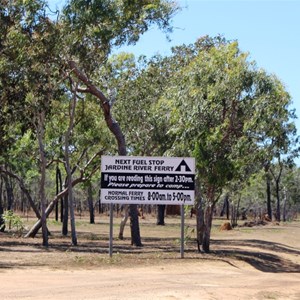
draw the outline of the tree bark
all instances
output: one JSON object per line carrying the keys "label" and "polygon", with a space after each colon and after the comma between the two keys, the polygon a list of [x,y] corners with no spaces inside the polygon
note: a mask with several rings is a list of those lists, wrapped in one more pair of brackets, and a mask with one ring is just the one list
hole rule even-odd
{"label": "tree bark", "polygon": [[4,176],[5,186],[7,198],[7,210],[12,210],[13,206],[13,200],[14,198],[12,185],[8,177],[6,176]]}
{"label": "tree bark", "polygon": [[[69,197],[68,196],[68,192],[64,195],[63,200],[63,207],[64,209],[63,214],[62,231],[62,235],[67,236],[68,232],[68,228],[69,212],[69,206],[68,201]],[[68,185],[67,188],[68,190]]]}
{"label": "tree bark", "polygon": [[283,203],[283,222],[286,222],[286,214],[287,198],[287,192],[285,187],[284,186],[283,192],[284,196]]}
{"label": "tree bark", "polygon": [[43,111],[38,114],[37,129],[37,134],[39,146],[40,162],[40,170],[41,174],[40,181],[40,188],[39,195],[40,193],[41,211],[41,222],[42,230],[43,242],[43,246],[48,247],[48,238],[47,219],[45,211],[46,205],[45,187],[46,175],[46,160],[44,146],[43,142],[44,134],[44,130],[45,118],[44,111]]}
{"label": "tree bark", "polygon": [[70,116],[69,125],[67,131],[65,135],[65,167],[67,176],[68,194],[68,202],[70,214],[71,232],[72,239],[72,243],[75,247],[77,244],[77,238],[75,222],[74,203],[73,193],[72,180],[72,174],[70,164],[69,150],[70,146],[69,147],[69,142],[74,125],[74,121],[76,108],[76,95],[77,85],[76,88],[73,94],[73,98],[71,102],[70,103]]}
{"label": "tree bark", "polygon": [[[60,202],[61,206],[60,204],[61,207],[60,208],[61,216],[60,217],[61,223],[63,223],[64,217],[64,197],[63,197],[59,200],[62,200]],[[55,203],[58,204],[58,203],[59,202]]]}
{"label": "tree bark", "polygon": [[129,206],[127,205],[125,205],[124,212],[124,216],[121,221],[119,232],[119,236],[118,236],[120,240],[123,240],[124,238],[124,232],[125,226],[127,222],[129,215]]}
{"label": "tree bark", "polygon": [[[116,139],[118,146],[118,154],[122,156],[126,156],[127,154],[126,144],[124,135],[117,121],[112,117],[110,101],[89,79],[77,66],[77,64],[73,61],[69,61],[69,66],[79,80],[86,86],[86,90],[79,90],[82,92],[89,93],[95,96],[99,101],[100,99],[100,104],[105,120],[107,126],[112,133]],[[131,235],[132,243],[137,246],[142,246],[140,240],[139,219],[138,221],[137,205],[131,204],[129,207],[130,213]]]}
{"label": "tree bark", "polygon": [[157,223],[155,224],[159,225],[163,225],[161,226],[165,225],[165,220],[164,222],[165,215],[165,211],[166,205],[158,205],[157,208],[158,208],[157,215]]}
{"label": "tree bark", "polygon": [[0,172],[9,176],[17,180],[21,189],[24,193],[27,198],[28,202],[29,202],[31,207],[35,213],[37,218],[39,218],[40,220],[41,216],[40,213],[31,196],[29,191],[28,190],[25,186],[23,179],[18,176],[10,171],[1,166],[0,167]]}
{"label": "tree bark", "polygon": [[[89,176],[88,177],[84,177],[85,171],[89,165],[93,162],[95,158],[103,154],[103,150],[102,150],[97,153],[93,155],[93,157],[89,160],[85,166],[80,172],[81,176],[77,178],[72,181],[72,187],[73,187],[79,183],[85,182],[90,179],[93,174],[99,169],[99,167],[95,167],[89,172]],[[55,196],[48,206],[45,212],[46,213],[46,217],[48,217],[53,210],[58,200],[65,196],[68,192],[68,187],[65,187],[65,189]],[[29,231],[25,236],[26,237],[30,237],[34,238],[37,233],[41,227],[41,219],[39,219]],[[1,166],[0,169],[1,171]]]}
{"label": "tree bark", "polygon": [[276,180],[276,198],[277,202],[276,209],[276,221],[279,222],[281,221],[281,216],[280,199],[280,195],[279,180]]}
{"label": "tree bark", "polygon": [[90,224],[95,224],[95,217],[94,210],[93,197],[92,186],[90,182],[87,189],[88,193],[88,203],[90,219]]}
{"label": "tree bark", "polygon": [[204,213],[202,199],[201,197],[199,200],[198,198],[196,209],[196,217],[197,235],[197,241],[198,251],[201,252],[201,247],[203,243],[204,227],[205,229],[204,220]]}
{"label": "tree bark", "polygon": [[206,195],[207,199],[205,204],[203,203],[203,199],[200,194],[198,190],[200,185],[196,184],[196,195],[198,194],[201,200],[200,201],[197,199],[198,202],[197,207],[197,237],[198,247],[199,253],[202,249],[202,251],[209,254],[210,248],[210,241],[212,221],[213,217],[213,213],[216,201],[215,197],[215,193],[214,186],[208,187]]}
{"label": "tree bark", "polygon": [[[62,188],[62,180],[60,168],[57,165],[56,170],[56,195],[60,193],[58,192],[61,192]],[[55,220],[58,221],[59,217],[59,210],[58,203],[57,201],[55,208]]]}
{"label": "tree bark", "polygon": [[197,241],[198,251],[201,252],[201,247],[203,243],[204,227],[205,229],[204,218],[204,207],[203,198],[200,191],[200,183],[198,177],[196,177],[195,186],[195,191],[196,211],[196,219],[197,237]]}
{"label": "tree bark", "polygon": [[227,193],[225,197],[224,196],[224,201],[222,211],[221,209],[220,217],[223,217],[225,212],[226,212],[226,217],[228,221],[230,217],[230,211],[229,196]]}
{"label": "tree bark", "polygon": [[75,62],[73,61],[69,61],[69,65],[72,70],[80,81],[86,85],[87,89],[80,92],[85,92],[93,95],[100,100],[100,105],[102,109],[104,115],[105,121],[109,129],[115,137],[118,145],[118,151],[119,155],[127,156],[127,151],[126,147],[125,138],[119,125],[114,119],[111,114],[111,110],[110,103],[109,99],[94,85],[91,82],[85,74],[79,70]]}
{"label": "tree bark", "polygon": [[131,245],[138,246],[136,247],[141,247],[143,246],[141,240],[140,235],[139,222],[137,206],[136,204],[130,204],[130,219],[131,237]]}
{"label": "tree bark", "polygon": [[271,195],[271,179],[269,174],[267,170],[266,176],[267,175],[266,181],[266,185],[267,201],[267,211],[268,217],[269,217],[271,221],[272,219],[272,212]]}
{"label": "tree bark", "polygon": [[0,176],[0,231],[3,232],[4,232],[5,228],[5,223],[3,218],[4,208],[3,210],[2,197],[2,193],[3,183],[2,176]]}
{"label": "tree bark", "polygon": [[204,220],[205,225],[204,229],[203,240],[202,249],[205,253],[209,253],[210,251],[210,242],[211,230],[213,215],[213,211],[214,207],[213,204],[210,203],[205,209]]}
{"label": "tree bark", "polygon": [[[53,210],[58,200],[65,196],[68,192],[68,188],[67,186],[64,190],[54,197],[54,198],[49,204],[46,210],[45,211],[46,217],[50,217],[49,216]],[[41,227],[42,224],[41,219],[39,219],[28,232],[25,236],[25,237],[29,237],[34,238],[35,236],[38,232]],[[74,180],[73,180],[72,185],[73,187],[77,184],[86,181],[86,179],[81,177]]]}

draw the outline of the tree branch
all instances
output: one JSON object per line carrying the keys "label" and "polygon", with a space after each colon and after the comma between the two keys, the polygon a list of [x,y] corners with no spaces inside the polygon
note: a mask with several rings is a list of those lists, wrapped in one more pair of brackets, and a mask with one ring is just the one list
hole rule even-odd
{"label": "tree branch", "polygon": [[111,107],[108,98],[103,94],[101,90],[96,87],[87,76],[79,69],[74,61],[69,61],[68,63],[70,67],[75,75],[81,82],[85,84],[89,93],[93,95],[100,100],[100,105],[102,109],[107,126],[114,135],[117,141],[118,145],[118,154],[126,156],[127,152],[126,147],[125,138],[119,125],[113,118],[111,114]]}
{"label": "tree branch", "polygon": [[[99,167],[93,168],[89,175],[85,177],[84,174],[86,170],[96,157],[102,155],[104,152],[104,150],[101,150],[95,154],[87,163],[80,173],[80,177],[77,178],[72,181],[72,187],[73,187],[78,184],[86,181],[89,180]],[[61,198],[68,193],[68,187],[66,187],[66,188],[56,195],[49,205],[48,206],[45,212],[47,219],[54,208],[59,199]],[[35,224],[25,236],[26,237],[30,237],[34,238],[37,233],[41,227],[42,223],[40,217],[39,219]]]}
{"label": "tree branch", "polygon": [[32,198],[29,191],[25,186],[23,179],[19,177],[19,176],[8,170],[3,167],[5,166],[0,166],[0,173],[2,173],[11,177],[17,180],[22,191],[23,191],[27,198],[29,202],[37,217],[37,218],[41,219],[41,215]]}

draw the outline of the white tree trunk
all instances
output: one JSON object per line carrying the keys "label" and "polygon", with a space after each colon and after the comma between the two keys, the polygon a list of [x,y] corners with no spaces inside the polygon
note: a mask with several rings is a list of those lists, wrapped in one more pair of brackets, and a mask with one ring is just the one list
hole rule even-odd
{"label": "white tree trunk", "polygon": [[38,113],[37,120],[37,134],[39,147],[40,161],[40,170],[41,174],[40,181],[40,189],[39,191],[41,207],[41,222],[42,230],[43,242],[43,246],[48,247],[48,235],[46,211],[46,200],[45,193],[46,171],[46,160],[44,146],[43,141],[44,135],[45,115],[44,111],[40,111],[42,112]]}
{"label": "white tree trunk", "polygon": [[118,236],[120,240],[123,240],[124,236],[124,231],[129,215],[129,206],[127,205],[125,205],[124,211],[124,215],[121,221],[120,225],[119,236]]}
{"label": "white tree trunk", "polygon": [[69,126],[67,131],[65,135],[65,164],[68,182],[68,201],[70,214],[71,232],[72,240],[72,244],[76,246],[77,244],[77,237],[75,223],[74,202],[73,192],[72,181],[72,174],[70,166],[69,151],[70,146],[69,145],[69,141],[74,125],[74,121],[76,106],[76,93],[77,85],[73,94],[73,98],[71,102],[70,103],[70,115]]}

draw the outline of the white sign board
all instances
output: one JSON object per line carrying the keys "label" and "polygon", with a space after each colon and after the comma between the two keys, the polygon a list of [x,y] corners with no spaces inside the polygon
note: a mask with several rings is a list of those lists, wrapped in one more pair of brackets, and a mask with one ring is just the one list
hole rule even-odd
{"label": "white sign board", "polygon": [[172,205],[179,204],[190,205],[194,203],[194,195],[195,163],[194,158],[162,157],[144,157],[122,156],[102,156],[101,165],[101,203],[108,203],[131,204],[167,204]]}

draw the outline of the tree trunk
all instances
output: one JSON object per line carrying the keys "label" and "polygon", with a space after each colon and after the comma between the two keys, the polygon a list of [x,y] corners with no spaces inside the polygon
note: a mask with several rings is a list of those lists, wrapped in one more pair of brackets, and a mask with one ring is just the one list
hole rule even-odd
{"label": "tree trunk", "polygon": [[[216,201],[215,198],[215,193],[214,186],[212,186],[207,188],[207,199],[205,205],[204,205],[202,197],[200,199],[202,200],[198,202],[197,222],[198,242],[198,250],[201,251],[201,250],[206,253],[209,253],[210,249],[210,239],[212,222],[214,209]],[[196,186],[196,194],[201,195],[198,191],[199,187],[198,183]]]}
{"label": "tree trunk", "polygon": [[67,236],[68,232],[68,226],[69,214],[68,193],[66,193],[66,194],[63,198],[63,204],[64,210],[63,214],[62,231],[62,235]]}
{"label": "tree trunk", "polygon": [[[65,197],[68,191],[67,187],[66,189],[63,190],[59,195],[55,196],[54,200],[50,202],[46,210],[44,211],[47,219],[55,207],[56,204],[58,200]],[[42,218],[39,218],[38,220],[31,228],[27,233],[25,236],[25,238],[32,237],[30,238],[34,238],[42,226]],[[73,181],[73,186],[82,181],[83,180],[77,179]]]}
{"label": "tree trunk", "polygon": [[155,224],[159,225],[163,225],[161,226],[165,225],[164,219],[165,217],[165,211],[166,205],[158,205],[157,208],[158,208],[157,215],[157,223]]}
{"label": "tree trunk", "polygon": [[48,247],[48,238],[47,219],[45,211],[46,209],[45,183],[46,181],[46,162],[45,151],[43,141],[44,136],[44,132],[45,116],[43,111],[38,114],[37,129],[37,134],[39,146],[40,162],[40,170],[41,174],[40,181],[40,188],[39,195],[40,193],[41,211],[41,218],[42,230],[43,242],[43,246]]}
{"label": "tree trunk", "polygon": [[280,156],[279,155],[278,160],[279,171],[277,175],[276,175],[275,171],[277,170],[270,168],[269,170],[273,177],[275,181],[276,200],[276,210],[275,217],[276,221],[280,222],[281,221],[281,217],[280,198],[280,184],[283,167],[284,166],[281,160]]}
{"label": "tree trunk", "polygon": [[70,214],[71,233],[72,239],[72,243],[75,247],[77,244],[77,237],[75,223],[74,202],[73,192],[72,181],[72,174],[70,165],[69,148],[69,142],[74,125],[74,120],[75,116],[76,106],[77,97],[76,92],[78,84],[77,84],[74,92],[72,101],[70,103],[70,108],[69,125],[65,135],[65,167],[67,176],[68,194],[68,202]]}
{"label": "tree trunk", "polygon": [[241,198],[239,194],[238,203],[235,205],[234,201],[232,204],[231,209],[231,224],[232,228],[236,227],[238,225],[237,220],[238,220],[239,210],[240,200]]}
{"label": "tree trunk", "polygon": [[129,215],[129,206],[127,205],[125,205],[124,212],[124,216],[121,221],[119,232],[119,236],[118,236],[120,240],[123,240],[124,238],[124,232],[125,226],[127,222]]}
{"label": "tree trunk", "polygon": [[196,217],[197,237],[197,241],[198,251],[201,252],[201,247],[203,243],[204,227],[205,227],[204,222],[204,207],[203,198],[200,191],[200,183],[198,177],[196,177],[195,188],[195,192],[196,212]]}
{"label": "tree trunk", "polygon": [[90,219],[90,224],[95,224],[94,206],[93,201],[93,197],[92,186],[90,182],[87,189],[88,193],[88,203]]}
{"label": "tree trunk", "polygon": [[[58,195],[62,190],[62,181],[61,172],[58,166],[57,165],[56,172],[56,195]],[[59,206],[57,201],[55,208],[55,220],[58,221],[59,215]]]}
{"label": "tree trunk", "polygon": [[[77,244],[77,237],[75,225],[75,219],[74,206],[73,189],[71,185],[72,179],[71,172],[69,167],[67,167],[67,175],[69,172],[68,183],[68,193],[66,197],[66,203],[67,203],[69,207],[70,217],[71,233],[72,245],[76,246]],[[65,163],[68,164],[68,163],[69,162]],[[67,160],[68,162],[68,159]]]}
{"label": "tree trunk", "polygon": [[3,232],[4,232],[5,228],[5,223],[3,218],[4,208],[3,210],[2,195],[3,183],[2,176],[0,176],[0,231]]}
{"label": "tree trunk", "polygon": [[6,175],[7,175],[17,180],[21,189],[24,193],[26,195],[27,199],[29,202],[31,207],[34,211],[38,219],[42,218],[41,217],[40,213],[31,196],[29,191],[28,190],[25,186],[23,179],[19,177],[15,174],[10,171],[9,171],[5,169],[0,166],[0,171]]}
{"label": "tree trunk", "polygon": [[238,225],[238,221],[240,213],[239,212],[240,207],[241,195],[239,194],[238,202],[236,210],[235,222],[235,226],[234,227]]}
{"label": "tree trunk", "polygon": [[143,246],[141,242],[139,226],[138,212],[136,204],[130,204],[129,207],[130,213],[129,211],[130,216],[130,220],[131,236],[131,245],[138,246],[136,247],[141,247]]}
{"label": "tree trunk", "polygon": [[5,186],[7,198],[7,210],[12,210],[13,206],[13,198],[14,198],[12,185],[11,182],[7,176],[4,176]]}
{"label": "tree trunk", "polygon": [[99,189],[98,198],[98,214],[103,213],[103,210],[100,197],[101,188]]}
{"label": "tree trunk", "polygon": [[201,247],[203,243],[204,227],[205,229],[204,220],[204,212],[203,207],[202,198],[196,200],[198,201],[196,208],[196,217],[197,235],[197,239],[198,251],[201,252]]}
{"label": "tree trunk", "polygon": [[68,202],[70,210],[70,219],[71,229],[72,245],[76,246],[77,244],[77,237],[75,221],[74,205],[73,190],[71,186],[71,183],[72,181],[70,177],[70,182],[68,185],[68,191],[69,189],[68,197],[69,195],[68,200],[69,200]]}
{"label": "tree trunk", "polygon": [[[61,203],[60,206],[61,216],[60,219],[62,224],[64,220],[64,197],[63,197],[59,200],[61,200],[60,203]],[[58,205],[58,200],[57,203]]]}
{"label": "tree trunk", "polygon": [[[95,96],[100,102],[100,104],[104,117],[107,126],[112,133],[116,139],[118,146],[118,154],[122,156],[126,156],[127,154],[126,143],[124,135],[117,121],[113,117],[111,113],[111,107],[109,99],[105,96],[99,88],[97,88],[81,70],[79,70],[75,61],[69,61],[69,66],[79,80],[85,84],[86,88],[85,92]],[[130,205],[130,213],[132,241],[134,245],[140,246],[142,245],[140,241],[140,236],[139,223],[137,209],[136,205]]]}
{"label": "tree trunk", "polygon": [[20,210],[21,210],[23,214],[25,214],[26,208],[27,204],[26,206],[25,200],[26,202],[25,197],[25,195],[22,189],[20,187],[20,193],[21,203]]}
{"label": "tree trunk", "polygon": [[272,214],[271,197],[271,181],[270,176],[267,172],[266,185],[267,201],[267,211],[268,217],[269,217],[271,221],[272,219]]}
{"label": "tree trunk", "polygon": [[129,215],[129,206],[127,205],[125,205],[124,212],[124,216],[121,221],[119,233],[119,239],[122,240],[124,239],[124,232],[125,226],[127,222]]}
{"label": "tree trunk", "polygon": [[276,221],[279,222],[281,221],[281,217],[280,200],[280,191],[279,184],[279,180],[280,179],[276,180],[276,198],[277,202],[276,209]]}
{"label": "tree trunk", "polygon": [[[81,171],[81,177],[77,178],[72,181],[72,187],[73,187],[79,183],[81,183],[85,182],[90,179],[90,177],[100,168],[96,167],[91,171],[89,172],[89,176],[87,177],[84,176],[86,168],[92,164],[95,158],[103,154],[103,151],[100,151],[94,155]],[[48,206],[45,212],[47,218],[50,214],[53,210],[58,200],[62,198],[68,193],[68,187],[65,187],[65,188],[62,192],[55,196]],[[41,217],[33,226],[28,232],[25,236],[25,237],[29,237],[34,238],[37,233],[41,227]],[[1,171],[1,166],[0,169]]]}
{"label": "tree trunk", "polygon": [[224,196],[224,201],[222,211],[221,209],[220,217],[223,217],[226,211],[226,216],[227,220],[229,220],[230,214],[229,196],[227,193],[225,197]]}
{"label": "tree trunk", "polygon": [[204,218],[204,222],[205,224],[203,238],[202,249],[205,253],[209,253],[210,251],[210,242],[211,230],[213,215],[213,210],[214,208],[212,204],[210,203],[205,209]]}
{"label": "tree trunk", "polygon": [[283,222],[286,222],[286,214],[287,198],[287,192],[285,186],[283,190],[284,195],[283,204]]}

